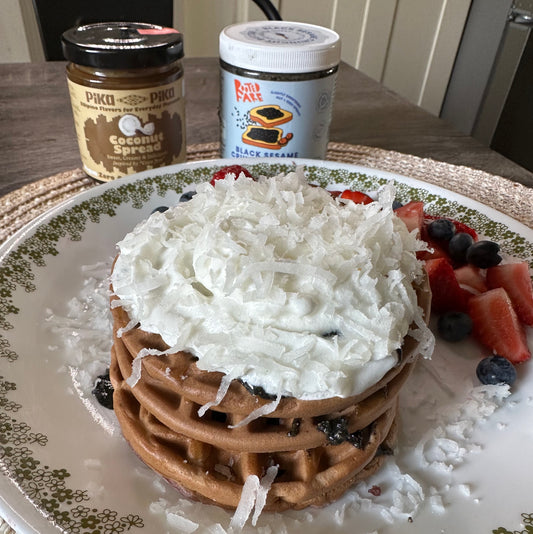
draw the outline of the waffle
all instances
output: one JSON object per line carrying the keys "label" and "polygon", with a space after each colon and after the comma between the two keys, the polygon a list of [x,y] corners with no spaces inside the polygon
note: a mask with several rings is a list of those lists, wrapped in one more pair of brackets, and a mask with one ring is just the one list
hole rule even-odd
{"label": "waffle", "polygon": [[[118,336],[117,332],[129,323],[129,316],[122,307],[112,307],[114,334],[110,374],[114,389],[114,408],[124,436],[141,459],[189,497],[233,510],[239,505],[243,485],[249,475],[263,477],[270,466],[278,466],[277,476],[270,488],[264,510],[278,511],[324,505],[340,497],[351,485],[375,472],[394,446],[397,432],[396,418],[399,392],[415,365],[418,354],[418,344],[411,335],[405,338],[398,364],[377,383],[362,394],[346,398],[334,397],[321,400],[301,400],[291,397],[283,397],[274,411],[245,425],[238,426],[253,410],[273,401],[254,394],[238,380],[233,380],[223,400],[200,417],[197,410],[215,399],[223,374],[199,370],[191,353],[182,352],[142,358],[142,378],[131,388],[126,381],[132,372],[132,362],[141,349],[149,347],[162,351],[168,348],[159,335],[145,332],[138,328],[131,329]],[[332,437],[323,429],[340,422],[344,425],[344,438],[340,444],[332,444]],[[419,304],[429,318],[430,292],[425,284],[417,289]]]}

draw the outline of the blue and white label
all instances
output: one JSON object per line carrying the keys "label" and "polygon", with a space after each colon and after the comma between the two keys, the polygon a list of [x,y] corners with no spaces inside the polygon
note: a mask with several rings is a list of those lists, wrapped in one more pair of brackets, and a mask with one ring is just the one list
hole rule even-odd
{"label": "blue and white label", "polygon": [[220,112],[222,156],[228,158],[251,157],[276,157],[325,159],[329,134],[336,77],[336,73],[324,77],[301,81],[272,81],[235,75],[222,68],[221,87],[221,108]]}

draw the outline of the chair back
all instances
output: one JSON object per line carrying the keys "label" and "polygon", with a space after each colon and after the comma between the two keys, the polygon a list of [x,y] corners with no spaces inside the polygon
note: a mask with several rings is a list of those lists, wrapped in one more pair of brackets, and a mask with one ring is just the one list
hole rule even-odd
{"label": "chair back", "polygon": [[173,0],[64,0],[60,2],[56,0],[33,0],[37,20],[39,28],[46,61],[59,61],[64,60],[61,45],[61,36],[63,32],[72,27],[89,23],[117,21],[132,22],[144,22],[169,27],[173,27]]}

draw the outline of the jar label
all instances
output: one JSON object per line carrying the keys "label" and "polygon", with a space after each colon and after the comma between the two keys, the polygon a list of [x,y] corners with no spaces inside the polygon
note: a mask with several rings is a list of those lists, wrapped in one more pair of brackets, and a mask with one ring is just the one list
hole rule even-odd
{"label": "jar label", "polygon": [[102,181],[110,181],[125,175],[184,161],[186,156],[185,137],[185,107],[183,95],[183,80],[179,79],[169,84],[142,89],[110,90],[84,86],[68,80],[75,125],[83,167],[87,174]]}
{"label": "jar label", "polygon": [[222,156],[228,158],[253,157],[325,158],[326,154],[334,93],[336,74],[309,80],[295,81],[275,81],[239,76],[222,69],[221,84],[221,134]]}

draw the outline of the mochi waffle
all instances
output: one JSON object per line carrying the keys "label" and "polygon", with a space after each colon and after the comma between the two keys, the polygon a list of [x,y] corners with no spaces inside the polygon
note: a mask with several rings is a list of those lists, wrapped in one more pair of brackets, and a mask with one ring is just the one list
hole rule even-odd
{"label": "mochi waffle", "polygon": [[[128,325],[130,319],[123,307],[112,307],[114,334],[110,375],[114,388],[114,409],[124,436],[138,456],[188,497],[234,510],[240,502],[243,485],[250,474],[262,479],[269,467],[278,466],[277,475],[269,490],[264,510],[278,511],[324,505],[338,498],[354,483],[367,477],[380,467],[386,454],[392,453],[397,433],[396,417],[400,390],[411,372],[418,356],[419,343],[411,336],[405,337],[398,364],[377,383],[362,394],[346,398],[334,397],[321,400],[301,400],[291,397],[282,397],[274,411],[243,425],[239,425],[250,413],[273,401],[239,380],[233,380],[221,402],[210,407],[201,417],[198,410],[215,399],[223,377],[222,373],[199,370],[191,354],[185,352],[144,356],[141,377],[132,388],[126,380],[132,373],[132,362],[141,349],[151,348],[164,352],[168,347],[159,335],[145,332],[138,327],[116,334]],[[431,296],[426,282],[417,291],[418,301],[428,319]]]}

